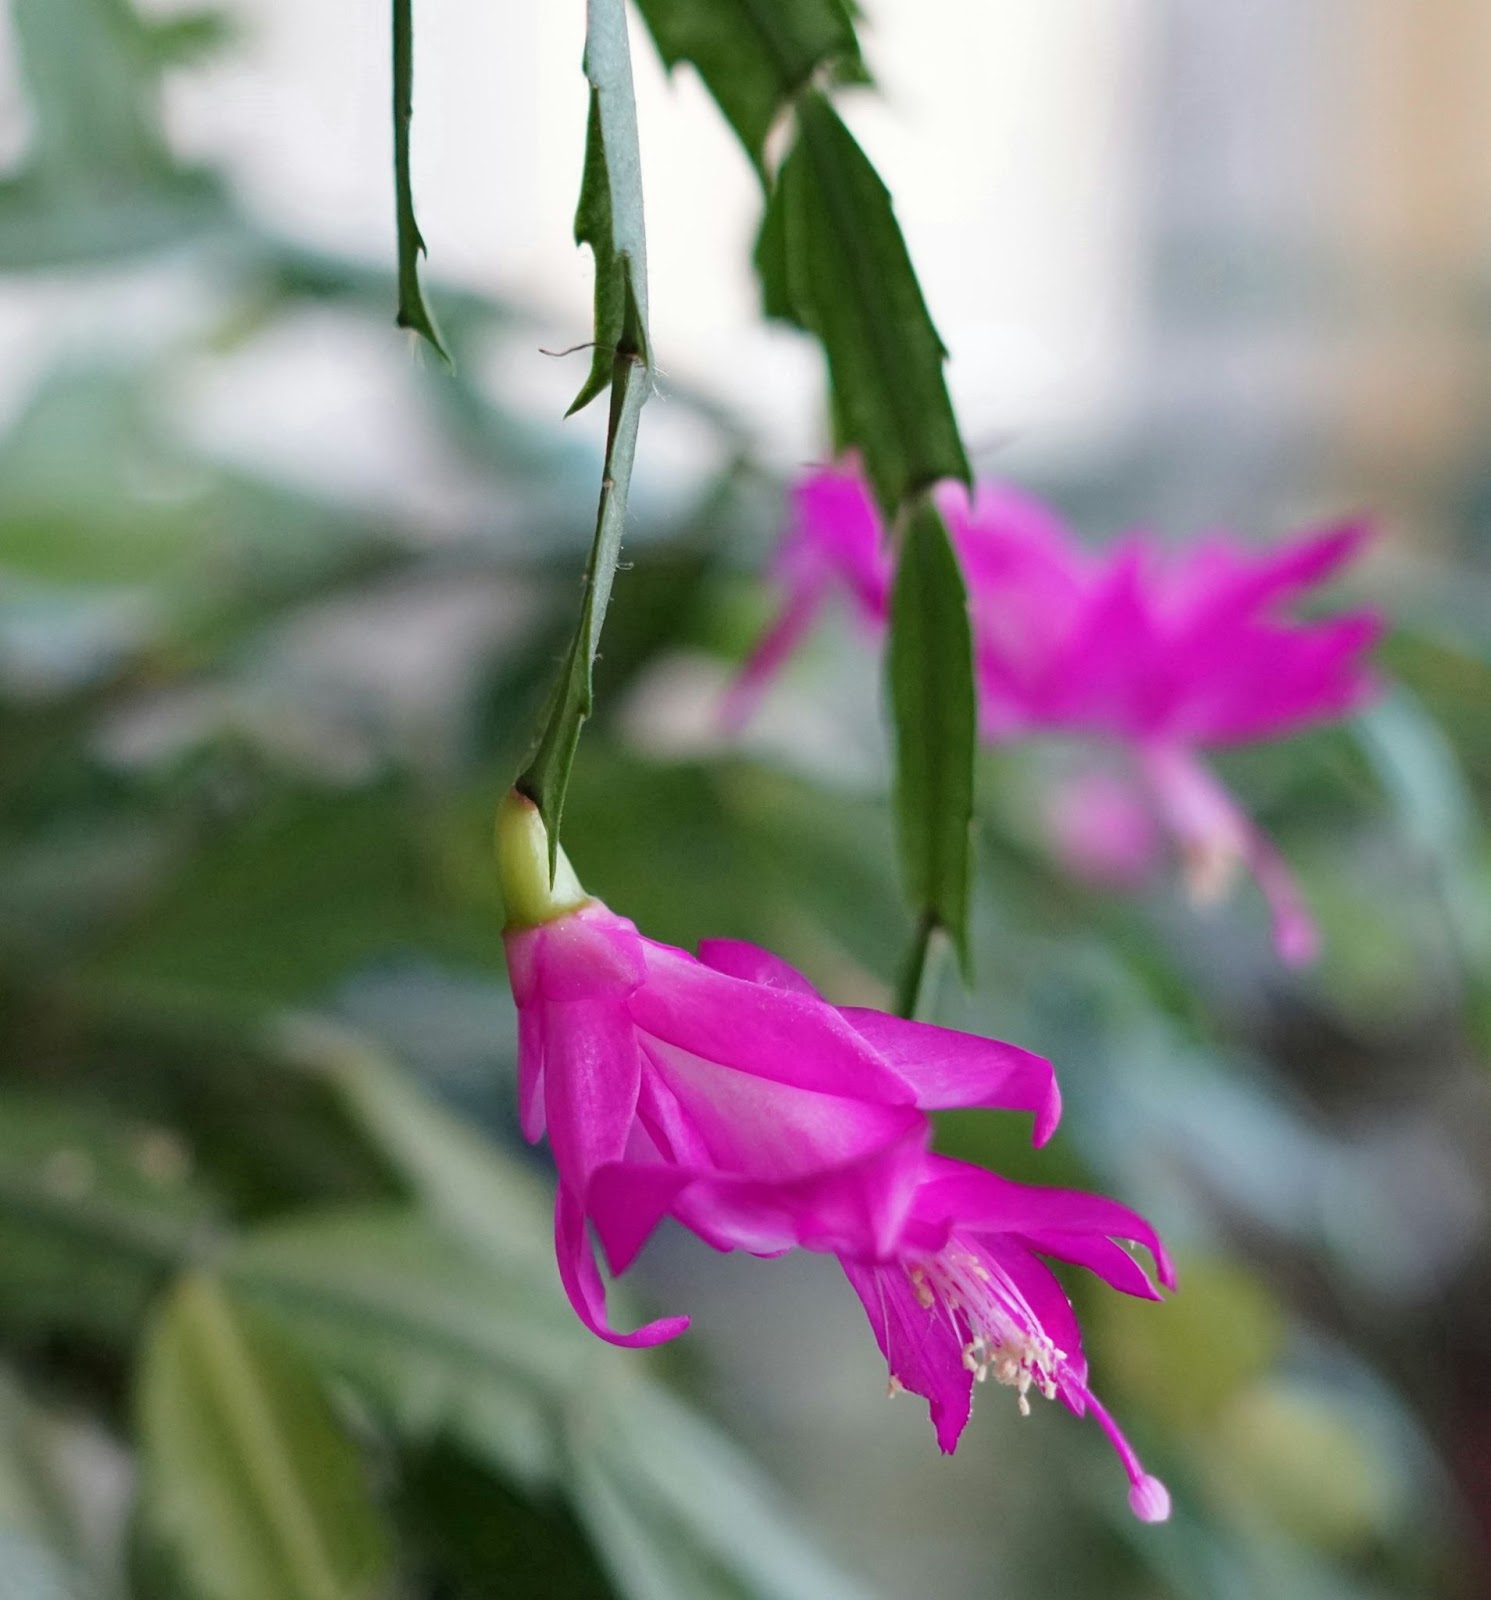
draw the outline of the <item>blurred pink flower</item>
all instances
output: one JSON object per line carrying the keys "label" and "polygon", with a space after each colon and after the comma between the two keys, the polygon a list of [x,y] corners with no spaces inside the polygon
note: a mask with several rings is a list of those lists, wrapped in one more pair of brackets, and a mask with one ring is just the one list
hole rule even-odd
{"label": "blurred pink flower", "polygon": [[1160,849],[1153,807],[1125,774],[1106,765],[1082,767],[1053,783],[1051,793],[1043,798],[1043,819],[1050,846],[1065,869],[1074,877],[1098,887],[1131,890],[1143,884],[1154,871]]}
{"label": "blurred pink flower", "polygon": [[1161,1297],[1151,1277],[1119,1240],[1138,1242],[1151,1252],[1161,1283],[1174,1288],[1173,1269],[1154,1230],[1135,1212],[1103,1196],[1019,1184],[957,1161],[929,1155],[903,1231],[900,1253],[892,1263],[843,1258],[844,1270],[861,1300],[891,1373],[892,1393],[903,1388],[926,1398],[940,1448],[952,1453],[970,1414],[973,1385],[989,1380],[1016,1388],[1020,1412],[1029,1414],[1029,1391],[1060,1400],[1078,1417],[1090,1412],[1113,1444],[1130,1480],[1129,1506],[1142,1521],[1163,1521],[1170,1513],[1170,1496],[1158,1479],[1146,1473],[1123,1433],[1089,1388],[1080,1331],[1071,1303],[1042,1256],[1082,1265],[1122,1292],[1155,1300]]}
{"label": "blurred pink flower", "polygon": [[504,805],[497,829],[510,922],[505,937],[510,978],[519,1016],[519,1104],[523,1134],[534,1142],[547,1131],[559,1175],[555,1246],[562,1280],[578,1315],[603,1339],[632,1346],[656,1343],[682,1333],[688,1318],[666,1318],[627,1334],[611,1330],[586,1224],[594,1224],[615,1273],[624,1270],[661,1216],[671,1214],[716,1247],[771,1255],[798,1246],[879,1258],[895,1250],[929,1139],[928,1108],[987,1105],[1034,1113],[1036,1142],[1050,1137],[1061,1105],[1049,1063],[1015,1046],[828,1004],[791,968],[764,950],[731,941],[705,941],[698,957],[643,937],[632,923],[585,895],[565,862],[551,885],[542,825],[532,804],[515,794]]}
{"label": "blurred pink flower", "polygon": [[[1292,963],[1311,958],[1316,931],[1283,861],[1201,762],[1201,748],[1282,736],[1345,715],[1365,702],[1374,684],[1362,658],[1381,630],[1378,616],[1363,610],[1312,623],[1282,615],[1285,605],[1330,578],[1359,551],[1369,529],[1354,523],[1261,552],[1218,534],[1172,556],[1144,536],[1132,534],[1104,553],[1087,552],[1050,508],[1006,486],[983,483],[971,496],[959,485],[942,485],[937,496],[968,585],[982,736],[993,742],[1046,731],[1075,732],[1115,742],[1131,752],[1136,773],[1179,846],[1194,895],[1204,901],[1223,891],[1240,864],[1249,865],[1273,909],[1276,947]],[[785,607],[753,653],[726,705],[726,718],[738,727],[830,594],[846,591],[861,618],[878,630],[887,617],[892,563],[879,513],[853,465],[811,472],[792,491],[792,517],[775,569]]]}

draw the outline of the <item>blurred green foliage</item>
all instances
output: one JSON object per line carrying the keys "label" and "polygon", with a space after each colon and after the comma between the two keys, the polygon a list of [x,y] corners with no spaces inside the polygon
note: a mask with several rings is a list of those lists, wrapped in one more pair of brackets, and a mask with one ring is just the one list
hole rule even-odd
{"label": "blurred green foliage", "polygon": [[[563,649],[593,516],[599,453],[535,422],[481,375],[513,340],[539,341],[521,308],[434,292],[456,372],[400,363],[401,406],[439,439],[449,471],[476,491],[439,527],[410,501],[370,505],[223,458],[188,421],[180,385],[310,316],[393,343],[394,274],[307,251],[256,228],[215,178],[174,160],[154,109],[161,70],[227,36],[205,15],[146,23],[121,0],[15,0],[34,136],[0,193],[0,264],[11,272],[191,270],[215,286],[214,309],[133,350],[70,356],[39,377],[0,439],[0,1594],[222,1600],[604,1595],[657,1600],[901,1593],[888,1552],[920,1518],[936,1539],[943,1479],[928,1435],[902,1461],[840,1460],[852,1527],[798,1463],[816,1429],[805,1401],[847,1354],[774,1329],[772,1381],[804,1416],[764,1422],[748,1376],[710,1384],[711,1318],[665,1359],[608,1350],[576,1324],[554,1279],[545,1170],[520,1148],[508,1108],[512,1042],[487,833]],[[1170,1528],[1129,1522],[1102,1441],[1052,1415],[1005,1443],[974,1557],[1008,1595],[1425,1597],[1474,1592],[1475,1393],[1488,1383],[1484,1055],[1491,1046],[1485,799],[1491,791],[1491,628],[1421,580],[1384,657],[1394,688],[1358,726],[1227,758],[1227,775],[1300,869],[1326,935],[1318,974],[1282,974],[1251,896],[1202,917],[1166,882],[1126,899],[1085,890],[1054,867],[1038,824],[1051,751],[989,757],[980,772],[973,987],[945,986],[937,1016],[1049,1051],[1063,1075],[1069,1126],[1050,1151],[1031,1154],[1023,1127],[982,1115],[947,1116],[942,1145],[1028,1179],[1100,1186],[1146,1208],[1181,1247],[1184,1290],[1165,1309],[1119,1302],[1075,1281],[1094,1373],[1177,1496]],[[808,653],[744,747],[725,748],[710,722],[779,500],[720,409],[679,394],[718,464],[687,494],[641,477],[598,678],[598,713],[566,803],[566,842],[588,886],[665,941],[731,934],[771,944],[842,1001],[886,1001],[907,936],[875,714],[844,685],[876,671],[859,643]],[[1073,507],[1121,500],[1121,470],[1049,486]],[[794,1507],[699,1408],[701,1397],[768,1457]],[[449,631],[429,604],[454,592],[477,601],[477,627]],[[817,1519],[861,1577],[846,1578],[795,1527]],[[975,1428],[957,1466],[978,1475],[996,1454]],[[697,1299],[708,1307],[713,1259],[696,1249]],[[405,663],[393,636],[443,645]]]}

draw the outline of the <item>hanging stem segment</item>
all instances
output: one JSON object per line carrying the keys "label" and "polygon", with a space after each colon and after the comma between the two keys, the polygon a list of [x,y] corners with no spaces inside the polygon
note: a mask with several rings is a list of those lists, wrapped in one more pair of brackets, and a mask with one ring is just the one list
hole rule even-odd
{"label": "hanging stem segment", "polygon": [[593,665],[620,553],[640,412],[652,387],[647,326],[647,285],[640,156],[624,0],[589,0],[585,68],[592,88],[584,171],[575,225],[576,241],[591,246],[595,260],[595,361],[571,411],[576,410],[609,386],[611,393],[601,490],[579,619],[531,757],[515,785],[537,805],[548,835],[551,875],[557,868],[560,815],[582,725],[593,708]]}
{"label": "hanging stem segment", "polygon": [[393,108],[398,266],[398,296],[397,325],[418,332],[449,363],[450,359],[433,315],[424,298],[419,273],[419,256],[428,253],[414,211],[410,153],[413,77],[413,37],[412,0],[393,0]]}
{"label": "hanging stem segment", "polygon": [[[943,372],[946,353],[929,314],[886,187],[833,104],[838,88],[869,81],[854,28],[858,8],[844,0],[636,0],[668,66],[690,61],[746,148],[762,180],[767,202],[755,255],[766,315],[794,323],[817,338],[826,356],[835,448],[856,451],[886,518],[901,534],[890,624],[889,702],[896,747],[895,805],[907,898],[916,929],[906,971],[920,974],[934,930],[947,935],[967,977],[970,970],[968,923],[975,738],[973,663],[963,579],[929,492],[943,479],[970,480],[970,469]],[[777,163],[770,148],[779,133],[786,152]]]}

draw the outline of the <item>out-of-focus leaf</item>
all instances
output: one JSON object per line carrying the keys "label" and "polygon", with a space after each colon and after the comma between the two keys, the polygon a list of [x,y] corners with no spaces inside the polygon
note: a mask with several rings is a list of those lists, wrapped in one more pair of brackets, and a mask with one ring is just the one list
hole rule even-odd
{"label": "out-of-focus leaf", "polygon": [[156,404],[158,373],[85,368],[60,370],[44,377],[0,443],[0,569],[6,579],[0,599],[0,694],[16,679],[28,693],[57,694],[107,681],[127,663],[152,649],[186,655],[156,655],[151,668],[157,678],[168,662],[180,670],[262,622],[267,614],[403,560],[392,539],[309,497],[201,459],[170,433]]}
{"label": "out-of-focus leaf", "polygon": [[195,9],[188,9],[148,20],[146,24],[145,41],[153,58],[166,67],[193,63],[216,53],[235,39],[236,29],[233,15],[212,5]]}
{"label": "out-of-focus leaf", "polygon": [[76,1520],[67,1502],[54,1460],[55,1448],[42,1416],[26,1402],[11,1376],[0,1370],[0,1600],[101,1600],[100,1592],[91,1579]]}
{"label": "out-of-focus leaf", "polygon": [[151,1294],[212,1235],[216,1221],[213,1206],[188,1175],[188,1157],[171,1133],[148,1124],[132,1123],[75,1099],[9,1091],[0,1096],[0,1323],[28,1332],[64,1327],[119,1340],[132,1334]]}
{"label": "out-of-focus leaf", "polygon": [[410,148],[413,102],[413,31],[412,0],[393,0],[393,107],[399,297],[396,324],[422,335],[448,363],[450,358],[437,325],[425,299],[420,281],[419,256],[428,252],[417,222],[414,206]]}
{"label": "out-of-focus leaf", "polygon": [[[874,489],[888,514],[893,514],[916,492],[946,478],[969,479],[970,472],[942,372],[946,353],[927,310],[885,186],[835,111],[821,95],[809,94],[798,104],[798,138],[778,178],[783,219],[767,228],[769,240],[778,227],[784,234],[787,290],[795,316],[818,336],[827,355],[840,445],[858,447]],[[781,294],[775,247],[764,252],[770,300]]]}
{"label": "out-of-focus leaf", "polygon": [[1393,1464],[1381,1457],[1375,1440],[1349,1405],[1316,1386],[1299,1383],[1258,1382],[1236,1395],[1215,1426],[1216,1472],[1231,1496],[1263,1511],[1267,1518],[1312,1546],[1338,1550],[1369,1550],[1401,1508],[1401,1489]]}
{"label": "out-of-focus leaf", "polygon": [[764,316],[809,331],[793,298],[788,251],[788,219],[784,186],[779,182],[770,192],[753,251],[753,261],[761,293],[761,308]]}
{"label": "out-of-focus leaf", "polygon": [[[939,928],[947,933],[968,969],[968,908],[976,721],[971,636],[963,578],[942,521],[928,501],[914,509],[907,521],[892,594],[887,668],[896,741],[896,810],[906,889],[926,942]],[[918,980],[902,998],[914,1001]]]}
{"label": "out-of-focus leaf", "polygon": [[[144,1161],[145,1176],[181,1186],[211,1217],[220,1212],[247,1222],[297,1205],[395,1197],[402,1192],[387,1163],[355,1124],[326,1076],[267,1048],[257,1019],[208,999],[195,1003],[141,1002],[66,982],[38,989],[20,981],[0,994],[0,1045],[18,1101],[22,1083],[48,1104],[66,1101],[78,1117],[91,1118],[132,1158]],[[70,1036],[43,1046],[51,1017],[68,1015]]]}
{"label": "out-of-focus leaf", "polygon": [[277,1048],[331,1079],[349,1113],[430,1214],[471,1249],[494,1260],[500,1270],[555,1288],[551,1230],[552,1198],[542,1181],[526,1167],[503,1155],[488,1139],[441,1107],[359,1038],[313,1021],[293,1020],[280,1030]]}
{"label": "out-of-focus leaf", "polygon": [[1089,1294],[1085,1319],[1093,1329],[1088,1352],[1126,1393],[1137,1412],[1198,1439],[1206,1436],[1236,1394],[1273,1367],[1283,1349],[1286,1332],[1284,1312],[1261,1281],[1221,1259],[1186,1259],[1180,1264],[1184,1290],[1158,1308],[1148,1302],[1106,1292]]}
{"label": "out-of-focus leaf", "polygon": [[591,1448],[577,1460],[580,1511],[621,1589],[634,1600],[859,1600],[865,1592],[801,1538],[757,1472],[720,1436],[654,1385],[635,1385],[617,1397],[609,1426],[592,1434]]}
{"label": "out-of-focus leaf", "polygon": [[[645,926],[651,936],[692,947],[701,937],[729,935],[768,945],[837,990],[847,977],[863,1000],[864,971],[881,980],[895,967],[899,935],[893,837],[888,808],[880,797],[822,790],[784,773],[755,766],[648,762],[598,738],[576,774],[569,800],[569,852],[586,887]],[[487,848],[489,801],[483,795],[463,830]],[[687,873],[659,872],[662,860],[688,862]],[[607,838],[628,838],[628,851],[607,850]]]}
{"label": "out-of-focus leaf", "polygon": [[115,0],[13,0],[14,26],[36,125],[31,151],[38,165],[67,182],[82,184],[108,170],[113,177],[136,180],[166,174],[172,165],[153,102],[157,78],[144,48],[147,32],[131,6]]}
{"label": "out-of-focus leaf", "polygon": [[159,1311],[142,1353],[137,1399],[141,1468],[140,1515],[157,1545],[200,1600],[371,1600],[384,1591],[392,1559],[359,1452],[338,1422],[315,1376],[277,1330],[231,1298],[214,1278],[195,1274],[183,1280]]}
{"label": "out-of-focus leaf", "polygon": [[1359,716],[1356,724],[1368,755],[1394,806],[1399,826],[1429,867],[1463,957],[1471,968],[1480,968],[1491,953],[1491,915],[1486,902],[1486,876],[1480,861],[1484,840],[1476,803],[1453,747],[1414,694],[1399,686]]}
{"label": "out-of-focus leaf", "polygon": [[640,0],[639,8],[669,69],[686,60],[696,69],[758,169],[764,171],[766,138],[781,108],[817,75],[830,72],[840,81],[867,82],[849,7],[840,0]]}
{"label": "out-of-focus leaf", "polygon": [[26,163],[19,175],[0,185],[0,266],[15,270],[125,255],[137,249],[155,248],[223,223],[227,214],[218,184],[203,174],[179,169],[168,152],[155,104],[159,63],[147,24],[121,0],[16,0],[11,13],[34,124]]}
{"label": "out-of-focus leaf", "polygon": [[124,932],[96,970],[98,978],[131,993],[219,1002],[225,1009],[249,1009],[313,997],[357,964],[413,946],[490,968],[501,962],[497,927],[443,904],[422,853],[408,792],[394,785],[360,791],[280,792],[220,842],[201,851],[170,889]]}
{"label": "out-of-focus leaf", "polygon": [[687,1409],[643,1383],[634,1358],[609,1351],[582,1329],[558,1288],[545,1209],[525,1175],[354,1043],[311,1031],[284,1043],[332,1073],[428,1210],[428,1217],[382,1209],[307,1218],[256,1234],[233,1257],[228,1270],[238,1291],[265,1305],[327,1366],[364,1390],[407,1440],[423,1449],[444,1437],[532,1490],[553,1482],[566,1487],[619,1586],[633,1600],[740,1595],[745,1600],[837,1600],[856,1592],[789,1526],[754,1470]]}
{"label": "out-of-focus leaf", "polygon": [[226,1269],[236,1293],[268,1310],[323,1367],[355,1385],[402,1438],[422,1447],[447,1437],[517,1481],[539,1485],[553,1478],[556,1468],[556,1430],[562,1399],[583,1392],[588,1370],[605,1352],[579,1324],[558,1289],[551,1258],[547,1277],[500,1271],[491,1258],[471,1251],[432,1221],[406,1209],[372,1208],[308,1216],[254,1233],[233,1254]]}
{"label": "out-of-focus leaf", "polygon": [[610,1600],[615,1593],[599,1567],[583,1529],[565,1503],[550,1499],[527,1499],[513,1492],[511,1486],[476,1461],[445,1444],[403,1453],[400,1502],[403,1524],[414,1547],[429,1553],[427,1560],[452,1587],[439,1591],[451,1600],[508,1600],[512,1597],[553,1597],[564,1600]]}

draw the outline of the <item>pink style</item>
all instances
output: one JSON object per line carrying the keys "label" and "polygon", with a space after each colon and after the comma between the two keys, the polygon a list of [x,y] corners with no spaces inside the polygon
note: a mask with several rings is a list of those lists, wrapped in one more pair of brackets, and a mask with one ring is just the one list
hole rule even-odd
{"label": "pink style", "polygon": [[543,825],[530,801],[510,794],[499,813],[498,845],[509,918],[505,939],[518,1020],[521,1128],[531,1142],[547,1134],[559,1175],[555,1223],[559,1274],[576,1313],[597,1336],[620,1345],[651,1346],[684,1332],[688,1317],[665,1317],[628,1333],[611,1328],[591,1230],[614,1274],[624,1273],[659,1222],[669,1216],[716,1248],[772,1256],[796,1247],[837,1255],[861,1297],[896,1381],[929,1399],[941,1447],[951,1451],[968,1414],[972,1382],[985,1376],[1061,1399],[1079,1415],[1090,1409],[1115,1443],[1131,1479],[1131,1506],[1150,1521],[1164,1516],[1169,1500],[1089,1392],[1073,1310],[1038,1254],[1083,1264],[1125,1292],[1156,1296],[1151,1280],[1116,1239],[1137,1240],[1155,1252],[1162,1283],[1174,1281],[1152,1229],[1128,1209],[1095,1196],[1027,1188],[931,1155],[929,1109],[972,1106],[1031,1114],[1036,1144],[1049,1139],[1060,1117],[1060,1098],[1049,1062],[1009,1044],[825,1001],[799,973],[768,951],[732,940],[703,941],[696,956],[650,939],[581,889],[561,851],[551,880]]}
{"label": "pink style", "polygon": [[[1284,861],[1211,773],[1198,753],[1205,748],[1279,737],[1344,716],[1363,704],[1375,687],[1363,658],[1382,630],[1378,615],[1361,610],[1318,622],[1285,616],[1286,606],[1339,572],[1370,535],[1365,524],[1350,524],[1261,552],[1220,534],[1173,555],[1137,533],[1101,553],[1084,549],[1050,507],[1003,485],[981,484],[972,495],[952,483],[936,491],[969,591],[982,736],[993,743],[1041,732],[1077,733],[1125,748],[1149,802],[1179,848],[1194,895],[1204,901],[1223,892],[1241,864],[1250,868],[1272,909],[1276,949],[1290,964],[1311,960],[1318,942],[1312,921]],[[846,593],[858,615],[878,634],[886,622],[893,565],[881,518],[861,475],[847,466],[810,472],[793,489],[791,522],[774,568],[784,607],[752,654],[726,705],[727,721],[739,727],[831,595]],[[1086,842],[1078,837],[1070,854],[1081,860]],[[1104,839],[1093,850],[1112,854]]]}

